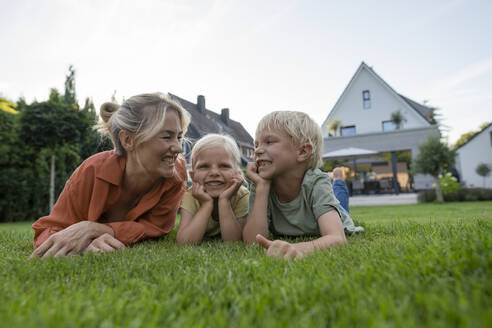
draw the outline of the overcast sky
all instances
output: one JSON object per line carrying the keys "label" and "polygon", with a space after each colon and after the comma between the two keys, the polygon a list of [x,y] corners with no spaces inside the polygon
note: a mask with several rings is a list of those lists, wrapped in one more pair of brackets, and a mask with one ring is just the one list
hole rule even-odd
{"label": "overcast sky", "polygon": [[128,1],[106,0],[0,0],[2,15],[0,22],[0,94],[14,101],[23,96],[29,101],[47,99],[51,87],[62,89],[69,64],[73,64],[77,72],[76,85],[80,104],[87,97],[93,98],[96,107],[109,100],[115,89],[118,101],[139,93],[159,91],[170,92],[195,103],[197,94],[204,94],[208,108],[219,113],[224,106],[230,108],[231,119],[240,121],[254,137],[255,126],[263,115],[274,110],[299,110],[307,112],[321,125],[362,61],[369,65],[398,92],[418,102],[427,100],[430,105],[439,107],[449,128],[449,141],[454,142],[462,133],[478,129],[479,125],[492,119],[492,1],[394,1],[274,1],[150,0]]}

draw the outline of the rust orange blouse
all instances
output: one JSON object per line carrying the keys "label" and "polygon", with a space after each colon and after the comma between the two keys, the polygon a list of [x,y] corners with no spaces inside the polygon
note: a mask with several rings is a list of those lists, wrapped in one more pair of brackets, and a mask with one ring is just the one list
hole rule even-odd
{"label": "rust orange blouse", "polygon": [[[35,231],[34,242],[34,247],[38,247],[51,235],[66,228],[71,225],[84,220],[97,222],[110,206],[118,200],[122,186],[122,180],[126,165],[126,157],[117,156],[112,150],[93,155],[82,163],[75,171],[67,182],[50,214],[37,220],[32,226]],[[180,153],[175,165],[175,173],[173,177],[165,180],[142,197],[137,205],[129,211],[124,221],[119,222],[105,223],[113,229],[115,238],[127,245],[146,239],[160,237],[168,233],[173,229],[179,205],[185,191],[186,177],[186,160]]]}

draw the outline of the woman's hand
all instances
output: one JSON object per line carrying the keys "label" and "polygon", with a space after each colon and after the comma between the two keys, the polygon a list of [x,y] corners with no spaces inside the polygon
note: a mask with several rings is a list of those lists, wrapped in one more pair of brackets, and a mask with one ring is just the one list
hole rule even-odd
{"label": "woman's hand", "polygon": [[67,227],[67,228],[52,235],[31,254],[30,258],[38,257],[61,256],[70,256],[81,252],[86,249],[89,244],[96,238],[106,233],[113,235],[113,229],[103,224],[87,221],[82,221]]}
{"label": "woman's hand", "polygon": [[293,259],[302,258],[304,255],[304,253],[298,250],[295,245],[281,240],[276,240],[272,241],[266,238],[259,234],[256,237],[257,242],[263,247],[267,250],[267,255],[273,257],[288,259]]}
{"label": "woman's hand", "polygon": [[192,189],[192,196],[200,202],[200,204],[203,204],[207,202],[213,202],[213,198],[206,192],[204,186],[201,184],[197,182],[193,182]]}
{"label": "woman's hand", "polygon": [[115,251],[119,249],[124,249],[125,245],[115,238],[109,234],[105,233],[91,242],[84,251],[84,253],[88,252],[97,253],[101,252],[103,253],[107,253]]}

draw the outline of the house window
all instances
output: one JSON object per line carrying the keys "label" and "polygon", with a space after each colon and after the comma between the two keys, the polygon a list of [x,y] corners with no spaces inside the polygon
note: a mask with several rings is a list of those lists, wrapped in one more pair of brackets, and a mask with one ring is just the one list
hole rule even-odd
{"label": "house window", "polygon": [[363,104],[363,108],[366,109],[370,109],[371,107],[370,91],[369,90],[365,90],[362,92]]}
{"label": "house window", "polygon": [[382,123],[382,127],[383,131],[394,131],[396,130],[396,126],[393,121],[389,120],[387,121],[383,121]]}
{"label": "house window", "polygon": [[356,130],[355,125],[350,126],[342,127],[340,131],[341,131],[341,136],[352,136],[356,134]]}

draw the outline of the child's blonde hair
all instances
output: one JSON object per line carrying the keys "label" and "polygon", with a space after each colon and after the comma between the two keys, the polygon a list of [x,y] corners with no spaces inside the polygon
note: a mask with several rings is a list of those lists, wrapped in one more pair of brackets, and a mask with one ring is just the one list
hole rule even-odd
{"label": "child's blonde hair", "polygon": [[256,133],[263,131],[274,130],[286,133],[291,137],[294,145],[298,146],[305,143],[311,144],[312,148],[312,153],[308,163],[310,168],[315,168],[320,167],[322,163],[321,159],[323,142],[321,129],[306,113],[295,111],[275,111],[262,118],[257,127]]}
{"label": "child's blonde hair", "polygon": [[201,151],[214,147],[223,147],[226,151],[232,158],[234,163],[233,163],[238,169],[240,166],[240,152],[236,142],[230,136],[215,134],[207,134],[196,142],[192,150],[191,155],[191,163],[193,168],[196,162],[196,158]]}

